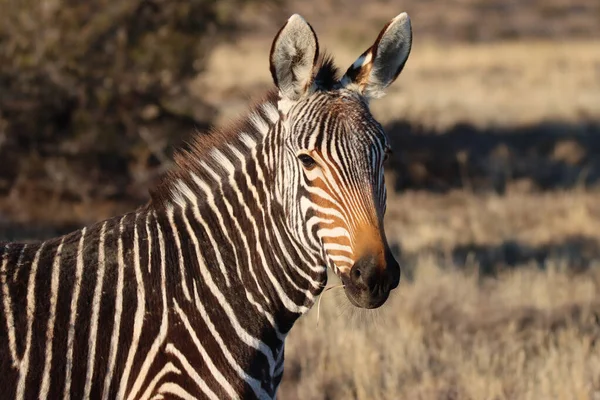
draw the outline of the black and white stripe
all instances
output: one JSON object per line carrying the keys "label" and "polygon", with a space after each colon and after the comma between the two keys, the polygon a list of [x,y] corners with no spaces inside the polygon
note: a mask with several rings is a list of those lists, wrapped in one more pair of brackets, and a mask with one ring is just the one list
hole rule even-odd
{"label": "black and white stripe", "polygon": [[[284,270],[286,260],[295,261],[299,254],[273,252],[275,245],[260,231],[248,238],[264,243],[265,270],[255,267],[256,281],[250,276],[252,258],[234,255],[246,232],[222,229],[234,225],[231,217],[215,208],[200,206],[180,206],[158,211],[151,205],[131,214],[104,222],[60,238],[35,245],[10,244],[2,246],[2,343],[1,371],[3,378],[1,398],[152,398],[157,395],[197,398],[273,397],[281,371],[283,340],[293,321],[309,303],[300,301],[308,290],[314,298],[324,278],[315,272],[304,281]],[[243,212],[241,204],[232,202],[233,214]],[[270,286],[270,274],[278,284]],[[285,300],[293,312],[282,305]],[[290,279],[279,279],[285,273]],[[180,259],[184,269],[179,271]]]}
{"label": "black and white stripe", "polygon": [[[178,154],[177,166],[151,194],[153,199],[138,211],[98,223],[64,236],[36,244],[0,243],[0,399],[62,399],[274,398],[283,373],[285,339],[297,318],[309,310],[326,284],[328,266],[344,277],[359,256],[360,238],[368,225],[379,241],[385,201],[382,164],[388,145],[380,125],[371,117],[366,97],[345,78],[337,79],[336,70],[329,61],[323,61],[312,84],[300,84],[275,65],[275,80],[293,79],[251,110],[246,119],[232,128],[198,138],[191,151]],[[290,65],[286,60],[292,35],[313,35],[304,21],[295,15],[277,36],[271,58],[299,74],[312,71],[304,59]],[[302,166],[297,154],[310,154],[319,168]],[[305,58],[318,51],[315,44],[301,52]],[[391,30],[387,25],[380,36]]]}

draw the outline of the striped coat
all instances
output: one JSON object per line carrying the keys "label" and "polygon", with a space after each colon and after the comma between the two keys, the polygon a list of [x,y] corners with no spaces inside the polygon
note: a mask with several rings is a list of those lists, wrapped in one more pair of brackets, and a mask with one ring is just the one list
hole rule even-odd
{"label": "striped coat", "polygon": [[67,235],[36,244],[0,243],[0,399],[58,398],[139,399],[183,398],[274,398],[283,375],[285,338],[296,320],[310,309],[326,284],[328,266],[342,279],[349,301],[359,307],[378,308],[398,284],[400,270],[387,245],[382,223],[385,206],[383,163],[389,147],[384,132],[368,111],[368,100],[378,96],[399,74],[410,52],[410,19],[403,13],[386,25],[373,45],[339,78],[331,61],[320,58],[315,32],[301,17],[294,14],[276,36],[270,55],[271,71],[278,90],[256,104],[240,122],[197,138],[190,151],[178,153],[175,167],[151,193],[151,202],[132,213],[104,221]]}

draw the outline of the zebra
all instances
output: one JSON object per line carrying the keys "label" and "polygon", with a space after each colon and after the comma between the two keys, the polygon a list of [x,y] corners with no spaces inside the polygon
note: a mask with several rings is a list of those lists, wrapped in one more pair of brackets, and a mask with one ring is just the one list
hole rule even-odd
{"label": "zebra", "polygon": [[176,152],[174,166],[150,192],[150,200],[136,211],[88,226],[64,236],[37,243],[0,243],[0,399],[168,399],[275,398],[283,375],[285,340],[296,320],[309,310],[326,285],[328,268],[340,278],[349,301],[358,308],[379,308],[400,281],[400,268],[387,243],[383,223],[386,200],[384,165],[390,146],[383,129],[369,111],[369,100],[380,97],[402,70],[411,50],[412,34],[409,16],[404,12],[387,23],[374,42],[341,76],[330,57],[321,55],[315,31],[302,17],[294,13],[276,35],[270,50],[270,71],[276,87],[237,122],[196,137],[188,148]]}

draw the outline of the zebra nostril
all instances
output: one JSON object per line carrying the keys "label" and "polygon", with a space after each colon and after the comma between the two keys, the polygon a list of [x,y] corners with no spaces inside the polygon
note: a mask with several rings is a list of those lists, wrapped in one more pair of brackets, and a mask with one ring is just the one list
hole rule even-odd
{"label": "zebra nostril", "polygon": [[355,284],[358,285],[362,286],[363,284],[362,274],[360,270],[358,268],[354,268],[352,272],[352,279]]}
{"label": "zebra nostril", "polygon": [[365,288],[366,284],[365,280],[365,276],[359,265],[355,265],[351,270],[350,273],[350,277],[353,284],[359,287]]}

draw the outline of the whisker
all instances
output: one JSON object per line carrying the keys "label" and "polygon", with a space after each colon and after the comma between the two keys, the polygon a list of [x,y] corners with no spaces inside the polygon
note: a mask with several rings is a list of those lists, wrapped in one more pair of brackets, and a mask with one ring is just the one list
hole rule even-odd
{"label": "whisker", "polygon": [[337,284],[339,285],[330,286],[325,288],[319,297],[319,299],[317,303],[317,320],[316,324],[318,328],[320,317],[320,306],[324,293],[332,289],[338,288],[342,288],[345,286],[342,284]]}

